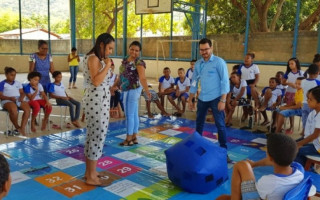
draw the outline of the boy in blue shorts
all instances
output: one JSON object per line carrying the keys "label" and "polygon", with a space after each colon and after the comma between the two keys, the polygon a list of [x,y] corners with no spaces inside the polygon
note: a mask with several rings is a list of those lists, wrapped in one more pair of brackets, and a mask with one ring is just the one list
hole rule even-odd
{"label": "boy in blue shorts", "polygon": [[[283,134],[270,134],[267,140],[267,157],[256,162],[249,160],[241,161],[235,164],[234,166],[231,185],[231,195],[223,195],[217,198],[217,200],[232,199],[249,199],[254,200],[263,199],[282,200],[285,194],[290,190],[298,185],[304,178],[304,170],[300,164],[293,162],[297,153],[297,143],[291,138]],[[264,175],[256,182],[255,177],[252,169],[259,166],[273,166],[274,170],[274,174]]]}
{"label": "boy in blue shorts", "polygon": [[[296,92],[294,98],[294,103],[292,104],[287,104],[283,106],[279,107],[278,113],[276,119],[276,124],[277,122],[275,134],[281,132],[283,124],[284,124],[285,117],[297,116],[301,116],[302,110],[301,111],[303,99],[303,90],[301,86],[302,80],[305,78],[303,77],[298,77],[296,80],[295,84],[296,88]],[[292,134],[292,132],[287,132],[289,131],[285,132],[288,134]]]}
{"label": "boy in blue shorts", "polygon": [[[178,71],[179,78],[178,76],[175,80],[176,89],[174,93],[173,91],[168,97],[168,99],[173,106],[179,111],[175,113],[173,115],[180,116],[185,112],[186,102],[189,96],[188,91],[189,93],[190,84],[190,80],[185,76],[185,72],[183,68],[179,68]],[[183,108],[181,111],[180,107],[173,101],[177,98],[178,98],[181,100]]]}

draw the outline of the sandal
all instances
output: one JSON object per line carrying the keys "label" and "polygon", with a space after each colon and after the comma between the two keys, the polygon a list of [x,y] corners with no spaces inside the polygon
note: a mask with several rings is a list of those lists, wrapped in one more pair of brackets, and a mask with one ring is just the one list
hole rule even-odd
{"label": "sandal", "polygon": [[265,121],[261,123],[261,126],[264,126],[269,124],[271,122],[269,121]]}
{"label": "sandal", "polygon": [[132,139],[133,144],[139,144],[137,138],[136,137]]}
{"label": "sandal", "polygon": [[125,140],[118,145],[123,146],[133,146],[133,144],[134,144],[132,140],[131,141]]}
{"label": "sandal", "polygon": [[71,128],[72,127],[70,123],[67,123],[66,126],[66,128]]}
{"label": "sandal", "polygon": [[285,133],[286,134],[290,135],[293,134],[293,129],[290,129],[290,128],[286,130]]}
{"label": "sandal", "polygon": [[55,129],[61,129],[61,127],[60,126],[56,124],[52,124],[52,128]]}

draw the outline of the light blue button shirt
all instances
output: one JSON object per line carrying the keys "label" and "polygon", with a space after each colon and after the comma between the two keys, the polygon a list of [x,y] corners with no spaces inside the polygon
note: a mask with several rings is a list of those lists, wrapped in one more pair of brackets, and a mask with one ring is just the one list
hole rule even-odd
{"label": "light blue button shirt", "polygon": [[202,101],[210,101],[215,99],[219,97],[224,94],[226,94],[230,91],[229,86],[229,82],[228,71],[226,63],[223,59],[212,54],[209,60],[207,62],[202,58],[195,63],[195,68],[193,73],[191,86],[190,93],[196,93],[198,86],[200,80],[201,88],[199,99]]}

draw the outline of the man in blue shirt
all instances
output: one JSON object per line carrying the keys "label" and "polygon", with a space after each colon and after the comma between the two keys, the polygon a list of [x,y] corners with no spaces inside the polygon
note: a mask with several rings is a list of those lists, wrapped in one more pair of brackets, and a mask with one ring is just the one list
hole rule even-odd
{"label": "man in blue shirt", "polygon": [[202,135],[203,128],[208,108],[212,108],[213,114],[218,131],[218,139],[221,147],[227,148],[226,141],[225,116],[224,112],[226,100],[227,93],[229,92],[229,82],[228,71],[226,63],[223,59],[212,54],[212,41],[206,38],[202,38],[199,43],[199,47],[202,58],[196,62],[194,71],[193,73],[189,99],[189,107],[192,108],[193,104],[192,99],[198,88],[198,82],[200,81],[201,86],[201,90],[198,99],[197,109],[196,128],[197,132]]}

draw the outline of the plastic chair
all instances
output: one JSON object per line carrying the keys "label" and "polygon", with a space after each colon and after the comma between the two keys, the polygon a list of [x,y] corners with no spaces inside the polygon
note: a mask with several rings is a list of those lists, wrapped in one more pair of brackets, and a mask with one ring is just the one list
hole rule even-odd
{"label": "plastic chair", "polygon": [[[284,197],[283,200],[304,200],[308,199],[309,195],[309,192],[312,185],[312,180],[309,175],[308,177],[299,183],[298,185],[287,192]],[[314,195],[313,193],[312,197]]]}
{"label": "plastic chair", "polygon": [[[13,128],[13,124],[11,128],[10,127],[10,119],[9,112],[7,110],[3,109],[1,105],[0,106],[0,112],[3,112],[6,116],[6,122],[5,120],[6,126],[6,131],[0,131],[0,133],[4,133],[4,135],[6,135],[7,138],[9,135],[9,131],[11,130],[12,132]],[[30,130],[31,114],[28,120],[26,129],[28,134],[30,134],[31,131]],[[18,115],[20,112],[24,112],[22,110],[18,109]]]}
{"label": "plastic chair", "polygon": [[305,170],[309,170],[312,164],[319,164],[320,166],[320,156],[316,156],[308,155],[305,157],[307,157],[307,161],[305,166]]}

